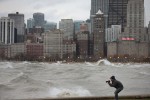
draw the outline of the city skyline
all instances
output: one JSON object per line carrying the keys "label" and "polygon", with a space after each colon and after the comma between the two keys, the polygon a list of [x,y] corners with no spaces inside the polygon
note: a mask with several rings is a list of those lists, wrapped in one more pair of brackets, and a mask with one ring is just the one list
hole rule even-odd
{"label": "city skyline", "polygon": [[[66,19],[81,20],[85,20],[89,18],[90,18],[91,0],[75,0],[77,1],[71,0],[36,0],[36,2],[33,0],[13,0],[14,5],[18,5],[17,6],[13,6],[11,0],[0,0],[0,9],[1,9],[0,13],[0,17],[7,17],[8,15],[8,13],[13,13],[17,12],[21,13],[25,15],[25,22],[26,22],[28,18],[33,18],[33,13],[40,12],[45,14],[45,20],[52,22],[57,22],[57,23],[62,19]],[[150,9],[149,5],[147,4],[150,4],[150,0],[145,0],[145,16],[146,20],[145,21],[146,27],[150,20],[150,13],[148,13]]]}

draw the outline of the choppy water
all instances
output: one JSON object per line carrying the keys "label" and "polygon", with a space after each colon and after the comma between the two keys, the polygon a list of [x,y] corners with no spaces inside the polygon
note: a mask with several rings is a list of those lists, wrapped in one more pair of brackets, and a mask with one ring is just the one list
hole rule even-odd
{"label": "choppy water", "polygon": [[99,62],[93,63],[88,62],[82,63],[60,63],[62,62],[53,63],[23,62],[0,62],[0,100],[11,99],[35,98],[60,97],[67,97],[72,96],[70,97],[79,96],[112,96],[114,92],[115,89],[108,86],[105,81],[109,79],[110,76],[115,75],[117,79],[121,81],[124,85],[124,90],[119,94],[121,95],[144,94],[150,94],[150,64],[127,63],[126,64],[118,63],[111,63],[106,60],[100,60]]}

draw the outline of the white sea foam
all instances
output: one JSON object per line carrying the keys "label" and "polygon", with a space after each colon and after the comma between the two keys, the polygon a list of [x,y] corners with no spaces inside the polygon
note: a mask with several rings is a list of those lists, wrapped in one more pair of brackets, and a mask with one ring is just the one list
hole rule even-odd
{"label": "white sea foam", "polygon": [[9,68],[13,68],[12,64],[9,62],[5,62],[4,64],[3,62],[0,66],[0,68],[4,68],[5,69]]}
{"label": "white sea foam", "polygon": [[91,93],[87,90],[80,87],[81,88],[77,87],[79,88],[70,89],[62,88],[51,88],[49,92],[50,96],[53,97],[73,97],[86,96],[91,96]]}
{"label": "white sea foam", "polygon": [[114,64],[110,62],[106,59],[101,59],[103,60],[99,60],[96,64],[97,65],[101,65],[102,64],[103,65],[114,66]]}

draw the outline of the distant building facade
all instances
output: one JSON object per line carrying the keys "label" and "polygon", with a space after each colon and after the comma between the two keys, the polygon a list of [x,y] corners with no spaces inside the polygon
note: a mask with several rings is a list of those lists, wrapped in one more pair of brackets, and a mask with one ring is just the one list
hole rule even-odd
{"label": "distant building facade", "polygon": [[24,18],[24,14],[20,14],[19,12],[15,12],[17,13],[12,13],[8,14],[8,18],[9,17],[14,20],[15,23],[14,24],[15,29],[16,29],[15,33],[16,35],[15,36],[17,37],[15,37],[17,41],[15,42],[19,43],[23,43],[24,41],[25,29]]}
{"label": "distant building facade", "polygon": [[38,13],[35,13],[33,14],[34,24],[35,27],[39,27],[44,28],[45,21],[44,14],[42,13],[36,12]]}
{"label": "distant building facade", "polygon": [[59,28],[62,32],[63,30],[64,36],[64,38],[70,40],[68,39],[73,39],[74,25],[73,20],[71,19],[61,19],[61,21],[59,23]]}
{"label": "distant building facade", "polygon": [[89,44],[89,32],[87,31],[82,31],[76,34],[77,36],[77,58],[83,59],[87,59],[88,58],[89,46],[88,48]]}
{"label": "distant building facade", "polygon": [[105,42],[112,42],[120,40],[119,39],[120,34],[121,36],[121,25],[112,25],[111,28],[108,28],[106,29]]}
{"label": "distant building facade", "polygon": [[46,31],[55,30],[57,29],[57,23],[51,22],[46,22],[44,25],[44,29],[45,33]]}
{"label": "distant building facade", "polygon": [[16,56],[20,57],[19,56],[27,54],[26,53],[26,48],[24,43],[13,43],[15,44],[11,44],[11,54],[10,52],[11,58],[17,57]]}
{"label": "distant building facade", "polygon": [[80,32],[80,24],[84,21],[74,21],[74,32],[75,34],[79,32]]}
{"label": "distant building facade", "polygon": [[148,37],[146,33],[146,29],[144,27],[144,0],[129,0],[127,8],[127,26],[125,32],[125,34],[128,34],[134,38],[138,41],[146,41],[144,38],[145,36]]}
{"label": "distant building facade", "polygon": [[1,18],[0,19],[0,39],[1,43],[7,44],[11,44],[14,43],[14,36],[15,38],[14,31],[14,23],[15,23],[13,19],[11,19],[8,17],[3,17]]}
{"label": "distant building facade", "polygon": [[139,43],[135,41],[131,41],[125,40],[127,41],[117,42],[111,42],[107,43],[108,47],[107,57],[110,58],[115,58],[119,59],[123,58],[128,59],[132,59],[130,58],[134,59],[137,58],[135,59],[139,58],[142,59],[148,57],[149,55],[149,43],[145,42]]}
{"label": "distant building facade", "polygon": [[30,61],[30,59],[34,60],[35,58],[35,60],[38,59],[42,58],[43,56],[43,44],[37,43],[27,43],[26,45],[26,49],[27,59],[29,59]]}
{"label": "distant building facade", "polygon": [[56,58],[54,57],[58,58],[56,57],[62,58],[63,56],[63,37],[64,33],[62,31],[58,30],[52,30],[54,31],[46,32],[44,34],[44,42],[43,40],[44,44],[44,56],[47,57],[51,57]]}
{"label": "distant building facade", "polygon": [[108,15],[108,25],[107,25],[109,29],[111,26],[112,25],[121,25],[122,30],[124,33],[124,28],[126,27],[127,23],[127,5],[129,0],[109,0],[108,8],[109,6]]}
{"label": "distant building facade", "polygon": [[76,43],[72,40],[65,39],[67,40],[65,40],[64,38],[63,43],[63,59],[68,60],[66,61],[71,61],[75,59],[76,57]]}
{"label": "distant building facade", "polygon": [[95,59],[99,59],[100,57],[104,57],[104,52],[105,38],[105,25],[104,14],[100,11],[102,10],[99,10],[94,17],[93,20],[94,24],[93,22],[93,33],[94,47],[94,51],[93,49]]}
{"label": "distant building facade", "polygon": [[28,20],[27,18],[27,31],[29,34],[29,29],[34,27],[34,19],[33,18],[29,18]]}
{"label": "distant building facade", "polygon": [[93,17],[92,16],[96,14],[99,9],[104,13],[105,17],[105,28],[107,28],[108,24],[107,26],[108,20],[108,16],[109,4],[109,0],[91,0],[91,13],[90,11],[91,18],[90,16],[91,20],[91,32],[93,32]]}

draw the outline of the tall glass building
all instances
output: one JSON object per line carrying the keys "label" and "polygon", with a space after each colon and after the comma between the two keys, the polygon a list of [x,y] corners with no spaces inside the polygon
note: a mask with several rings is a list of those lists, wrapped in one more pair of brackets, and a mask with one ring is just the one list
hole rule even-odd
{"label": "tall glass building", "polygon": [[125,27],[126,27],[127,23],[127,8],[128,0],[109,0],[109,2],[108,7],[109,5],[108,14],[108,26],[110,29],[111,25],[121,25],[122,29],[123,32]]}
{"label": "tall glass building", "polygon": [[44,14],[42,13],[34,13],[33,16],[34,22],[34,26],[37,27],[42,27],[43,28],[45,23],[44,16]]}
{"label": "tall glass building", "polygon": [[122,27],[122,31],[124,31],[124,27],[126,27],[127,21],[127,8],[128,0],[91,0],[91,30],[93,33],[93,20],[92,15],[95,15],[96,13],[99,9],[104,13],[105,21],[105,29],[108,28],[110,28],[112,24],[113,25],[121,25]]}

